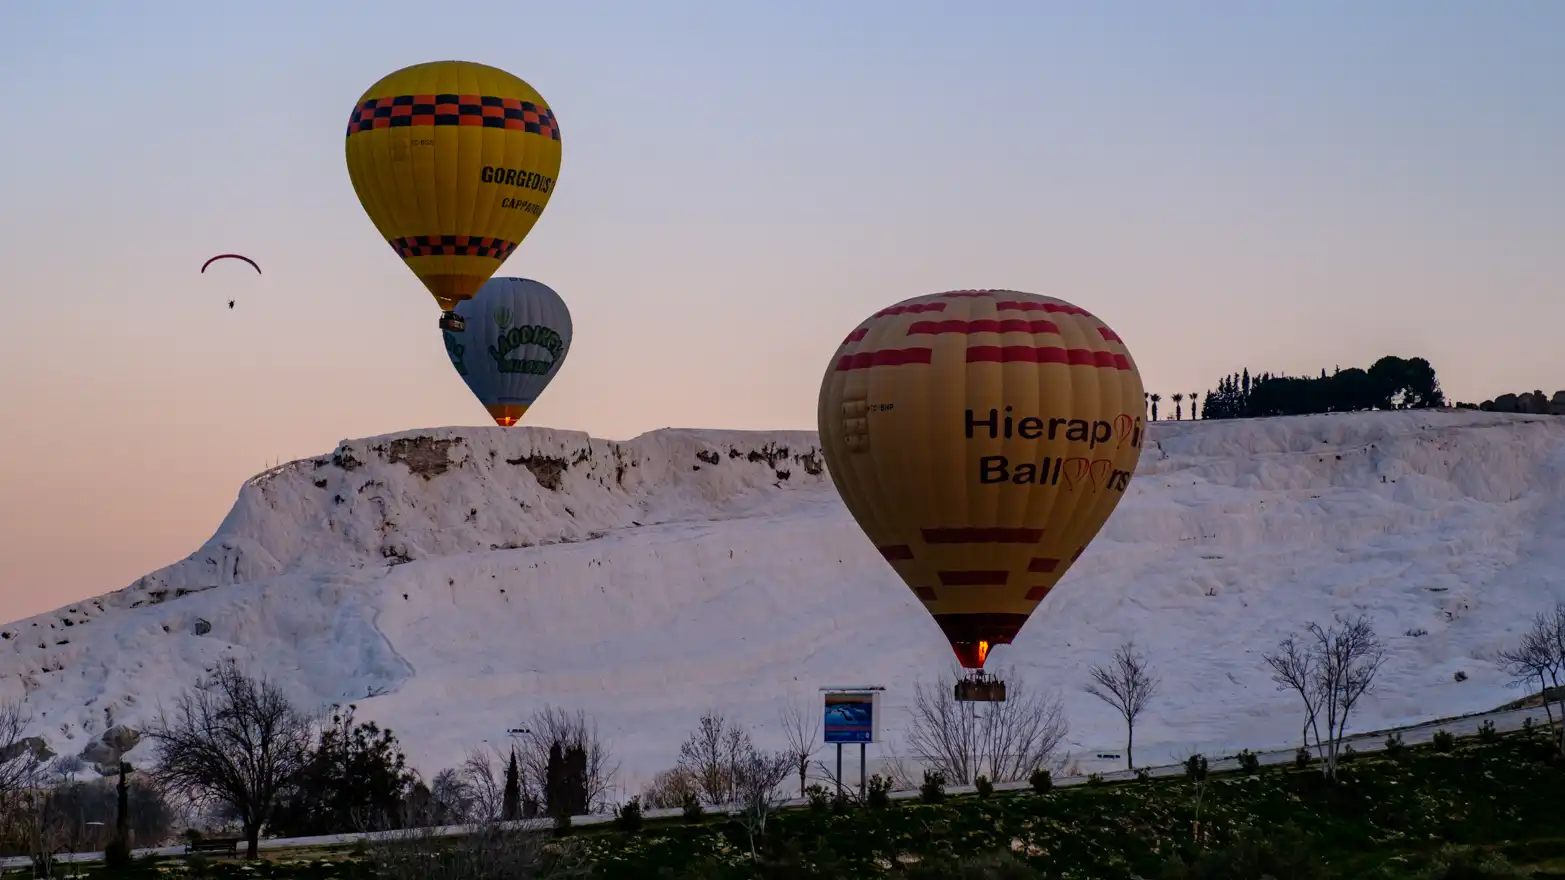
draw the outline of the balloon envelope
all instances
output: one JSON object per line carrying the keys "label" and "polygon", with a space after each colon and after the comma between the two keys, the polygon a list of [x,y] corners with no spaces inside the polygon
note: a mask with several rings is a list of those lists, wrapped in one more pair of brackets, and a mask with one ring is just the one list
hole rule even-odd
{"label": "balloon envelope", "polygon": [[474,297],[457,304],[456,313],[466,320],[466,329],[460,332],[442,330],[448,355],[465,383],[498,424],[506,428],[517,423],[558,372],[568,352],[573,332],[571,317],[563,300],[547,285],[528,279],[506,277],[490,279]]}
{"label": "balloon envelope", "polygon": [[1138,463],[1144,431],[1145,401],[1139,372],[1119,336],[1090,313],[1059,299],[1013,291],[952,291],[909,299],[874,313],[844,340],[827,367],[818,399],[818,425],[827,466],[841,497],[865,533],[935,618],[964,667],[981,669],[990,647],[1008,643],[1101,528],[1120,500]]}
{"label": "balloon envelope", "polygon": [[509,72],[473,62],[443,61],[413,65],[391,73],[370,87],[360,98],[349,119],[346,144],[347,165],[355,192],[381,235],[415,273],[446,312],[475,293],[528,234],[551,197],[561,160],[560,132],[553,113],[536,90]]}

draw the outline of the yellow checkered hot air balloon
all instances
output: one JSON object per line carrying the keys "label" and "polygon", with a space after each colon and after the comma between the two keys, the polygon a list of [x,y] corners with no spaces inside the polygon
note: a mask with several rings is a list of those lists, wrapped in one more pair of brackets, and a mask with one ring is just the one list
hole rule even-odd
{"label": "yellow checkered hot air balloon", "polygon": [[552,196],[561,162],[560,132],[552,110],[528,83],[505,71],[471,61],[439,61],[408,66],[379,80],[361,96],[348,122],[345,157],[355,192],[382,236],[420,279],[442,308],[441,329],[460,331],[464,324],[454,311],[456,304],[473,296],[526,237]]}
{"label": "yellow checkered hot air balloon", "polygon": [[863,321],[839,346],[823,376],[818,403],[818,427],[829,474],[846,505],[873,544],[929,611],[961,662],[975,676],[957,686],[958,699],[1004,700],[1003,684],[982,679],[988,649],[1009,642],[1097,534],[1122,498],[1138,463],[1144,435],[1144,394],[1138,370],[1120,337],[1097,317],[1063,300],[1010,290],[962,290],[915,297],[882,309]]}

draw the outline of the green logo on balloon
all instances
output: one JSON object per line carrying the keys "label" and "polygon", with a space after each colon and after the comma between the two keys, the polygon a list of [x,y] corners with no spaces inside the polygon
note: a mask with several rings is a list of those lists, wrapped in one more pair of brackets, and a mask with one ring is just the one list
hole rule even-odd
{"label": "green logo on balloon", "polygon": [[[564,341],[557,331],[542,325],[510,326],[512,315],[508,309],[501,308],[492,313],[499,330],[495,342],[488,346],[488,352],[494,359],[499,373],[542,375],[548,373],[560,357],[564,347]],[[512,353],[528,344],[542,348],[551,355],[547,360],[510,357]]]}
{"label": "green logo on balloon", "polygon": [[457,342],[455,336],[450,331],[443,331],[444,340],[447,353],[454,367],[461,376],[467,376],[467,371],[463,358],[465,351],[465,345]]}

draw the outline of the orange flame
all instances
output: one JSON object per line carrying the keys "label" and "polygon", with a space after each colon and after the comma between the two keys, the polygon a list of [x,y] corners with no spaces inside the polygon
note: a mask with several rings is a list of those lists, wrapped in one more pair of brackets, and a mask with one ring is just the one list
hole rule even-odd
{"label": "orange flame", "polygon": [[978,664],[981,669],[983,665],[990,647],[988,641],[979,641],[978,646]]}

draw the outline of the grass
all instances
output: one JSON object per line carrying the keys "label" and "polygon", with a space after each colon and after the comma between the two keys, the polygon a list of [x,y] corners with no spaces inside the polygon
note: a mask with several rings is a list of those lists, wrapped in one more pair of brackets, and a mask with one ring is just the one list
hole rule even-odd
{"label": "grass", "polygon": [[[936,804],[902,800],[882,809],[788,810],[772,817],[767,847],[756,857],[738,820],[714,815],[699,823],[652,822],[636,833],[584,828],[553,845],[578,869],[572,876],[706,880],[725,878],[971,877],[1106,880],[1258,877],[1263,869],[1282,880],[1502,877],[1500,861],[1531,871],[1534,878],[1565,878],[1565,767],[1539,733],[1515,733],[1487,742],[1460,740],[1443,752],[1430,744],[1361,755],[1341,768],[1341,781],[1330,785],[1317,770],[1280,766],[1211,775],[1202,802],[1199,842],[1196,838],[1194,784],[1181,780],[1124,781],[1035,792],[995,792],[986,798],[958,794]],[[357,880],[375,875],[368,857],[340,851],[334,855],[246,864],[233,860],[160,860],[118,877],[273,877],[303,880]],[[99,866],[79,876],[108,877]]]}

